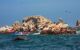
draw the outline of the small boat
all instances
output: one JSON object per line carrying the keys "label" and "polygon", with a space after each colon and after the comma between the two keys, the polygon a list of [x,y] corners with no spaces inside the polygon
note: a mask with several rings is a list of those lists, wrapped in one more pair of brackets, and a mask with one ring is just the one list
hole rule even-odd
{"label": "small boat", "polygon": [[40,35],[40,31],[39,33],[34,33],[30,35]]}
{"label": "small boat", "polygon": [[29,35],[31,33],[29,32],[16,32],[15,35]]}
{"label": "small boat", "polygon": [[20,32],[16,32],[15,35],[39,35],[41,31],[39,30],[34,32],[24,31]]}
{"label": "small boat", "polygon": [[28,32],[30,33],[24,32],[18,32],[20,33],[16,32],[15,35],[39,35],[40,33],[39,32],[35,33],[32,33]]}

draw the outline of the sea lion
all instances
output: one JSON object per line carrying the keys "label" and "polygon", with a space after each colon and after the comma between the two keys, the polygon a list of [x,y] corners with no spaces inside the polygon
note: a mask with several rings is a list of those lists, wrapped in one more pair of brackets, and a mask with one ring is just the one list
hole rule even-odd
{"label": "sea lion", "polygon": [[26,37],[24,36],[19,36],[15,38],[14,37],[13,41],[25,40],[26,40]]}

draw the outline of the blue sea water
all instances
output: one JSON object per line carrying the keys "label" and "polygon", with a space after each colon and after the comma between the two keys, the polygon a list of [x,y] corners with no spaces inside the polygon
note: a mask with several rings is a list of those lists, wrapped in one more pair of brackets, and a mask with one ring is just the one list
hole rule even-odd
{"label": "blue sea water", "polygon": [[27,38],[25,40],[17,41],[12,40],[14,39],[19,35],[12,35],[4,34],[6,35],[2,34],[0,36],[0,50],[80,50],[80,35],[31,35],[27,36],[29,35],[25,36]]}

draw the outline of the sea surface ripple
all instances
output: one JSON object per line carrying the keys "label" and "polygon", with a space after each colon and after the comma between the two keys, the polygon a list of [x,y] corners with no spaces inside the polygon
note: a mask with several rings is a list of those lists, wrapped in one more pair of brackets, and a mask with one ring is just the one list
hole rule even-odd
{"label": "sea surface ripple", "polygon": [[0,36],[0,50],[80,50],[80,35],[31,35],[25,36],[26,38],[25,40],[17,41],[12,40],[18,36],[19,35],[12,35],[4,34],[6,35],[2,34]]}

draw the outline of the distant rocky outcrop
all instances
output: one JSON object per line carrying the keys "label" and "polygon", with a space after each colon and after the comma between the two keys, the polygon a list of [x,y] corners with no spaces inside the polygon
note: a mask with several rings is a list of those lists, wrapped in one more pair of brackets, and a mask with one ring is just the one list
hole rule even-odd
{"label": "distant rocky outcrop", "polygon": [[68,26],[68,24],[64,24],[66,23],[60,18],[59,17],[59,22],[58,23],[54,23],[45,17],[43,16],[29,16],[25,17],[22,21],[22,23],[18,22],[15,22],[13,25],[14,30],[21,31],[33,32],[39,30],[43,31],[46,30],[56,31],[60,31],[61,28],[67,28]]}
{"label": "distant rocky outcrop", "polygon": [[[16,31],[19,32],[23,32],[24,34],[36,32],[41,32],[42,34],[45,33],[47,34],[52,33],[58,33],[62,32],[60,33],[64,32],[62,33],[69,31],[69,29],[66,28],[70,25],[66,24],[65,23],[61,18],[59,18],[59,22],[55,22],[57,23],[50,21],[52,20],[50,20],[43,16],[29,16],[25,17],[22,21],[23,22],[16,21],[11,27],[13,28],[7,28],[12,30],[10,30],[12,33],[13,31],[16,32]],[[6,27],[5,28],[6,30]],[[2,29],[3,31],[3,28]],[[70,30],[70,31],[71,31],[72,30]],[[8,32],[9,32],[9,31],[8,31]]]}

